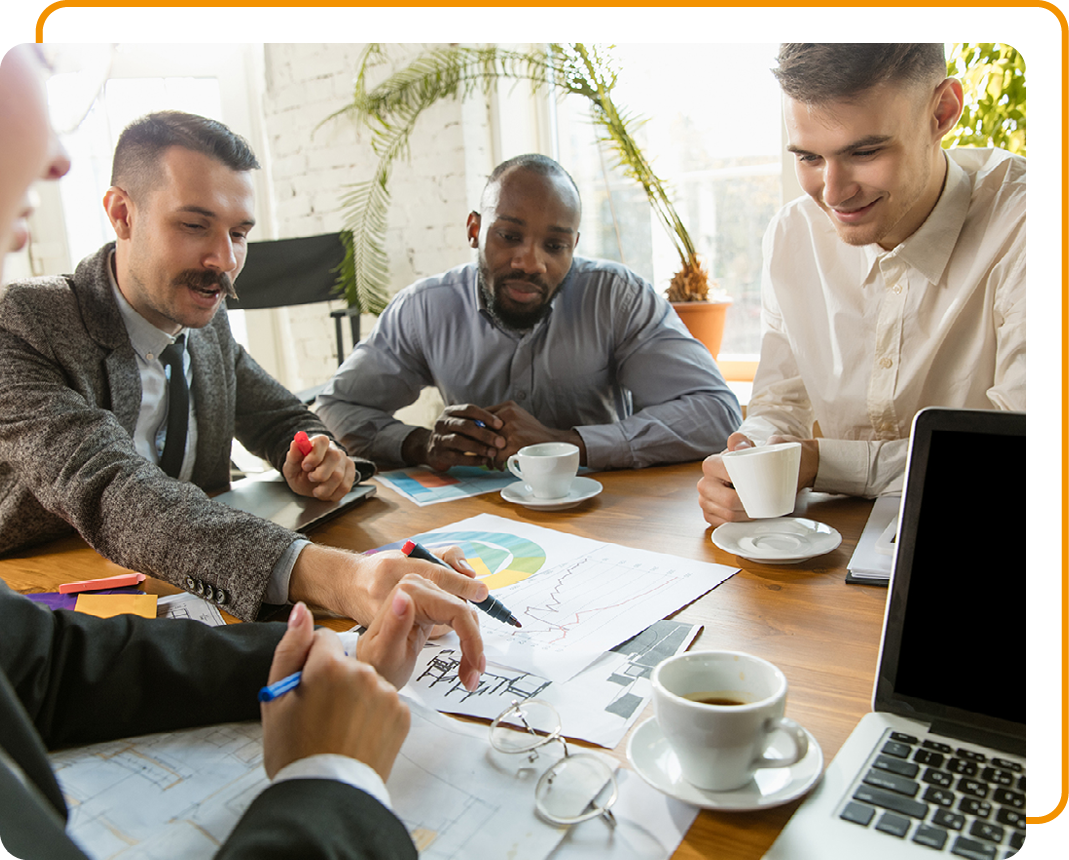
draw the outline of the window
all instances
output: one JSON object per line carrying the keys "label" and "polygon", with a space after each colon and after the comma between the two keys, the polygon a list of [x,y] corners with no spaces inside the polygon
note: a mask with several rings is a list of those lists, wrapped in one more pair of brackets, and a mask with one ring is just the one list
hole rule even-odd
{"label": "window", "polygon": [[[771,73],[778,47],[774,44],[724,45],[654,45],[626,44],[613,49],[620,71],[614,97],[618,106],[647,119],[637,136],[658,175],[673,189],[673,201],[709,271],[711,280],[732,299],[720,359],[756,358],[760,339],[761,240],[765,229],[782,202],[782,126],[779,87]],[[557,109],[559,158],[579,184],[584,206],[580,254],[622,261],[663,291],[678,267],[678,259],[659,223],[653,219],[643,189],[614,170],[612,150],[597,143],[584,98],[570,96]]]}

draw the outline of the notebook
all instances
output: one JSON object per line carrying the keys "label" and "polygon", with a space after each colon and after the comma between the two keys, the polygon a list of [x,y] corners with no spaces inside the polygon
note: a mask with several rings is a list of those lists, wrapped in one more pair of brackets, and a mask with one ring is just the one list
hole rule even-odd
{"label": "notebook", "polygon": [[914,421],[871,713],[861,720],[827,770],[820,784],[798,809],[765,856],[766,860],[864,860],[952,857],[998,860],[1013,855],[1023,842],[1025,822],[1025,415],[998,411],[926,409]]}
{"label": "notebook", "polygon": [[215,500],[271,521],[285,528],[302,533],[328,520],[374,494],[377,489],[371,484],[355,484],[339,502],[328,502],[295,494],[289,487],[282,475],[275,470],[261,475],[250,476],[233,483],[230,490],[214,497]]}

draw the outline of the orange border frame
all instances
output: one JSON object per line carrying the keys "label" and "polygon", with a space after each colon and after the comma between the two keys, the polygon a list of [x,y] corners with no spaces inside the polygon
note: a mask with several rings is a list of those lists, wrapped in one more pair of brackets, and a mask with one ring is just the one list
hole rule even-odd
{"label": "orange border frame", "polygon": [[[44,42],[45,23],[53,12],[80,6],[89,9],[98,6],[144,6],[215,7],[219,5],[238,6],[293,6],[292,1],[258,2],[228,0],[222,3],[213,3],[196,0],[184,3],[156,2],[136,0],[57,0],[48,4],[37,18],[37,25],[34,35],[34,42]],[[1066,785],[1066,775],[1069,770],[1069,745],[1066,741],[1066,714],[1069,709],[1069,673],[1066,668],[1066,654],[1065,635],[1063,626],[1062,653],[1062,796],[1055,808],[1045,815],[1029,816],[1024,819],[1028,825],[1048,824],[1064,812],[1069,802],[1069,792]],[[964,2],[960,0],[950,0],[946,2],[915,2],[889,3],[885,5],[916,6],[932,5],[965,7],[1018,5],[1035,7],[1049,11],[1058,21],[1062,35],[1062,101],[1065,106],[1066,64],[1066,36],[1069,31],[1069,22],[1060,8],[1047,0],[1032,0],[1028,2],[985,0],[978,2]],[[336,0],[317,0],[316,6],[413,5],[409,3],[349,3]],[[763,6],[769,4],[752,2],[724,3],[694,3],[680,2],[671,5],[690,6],[729,5],[734,6]],[[1069,424],[1069,408],[1066,404],[1067,384],[1062,382],[1062,409],[1063,425]],[[1069,138],[1069,121],[1063,108],[1062,115],[1062,146]],[[1067,590],[1063,582],[1062,597],[1062,619],[1068,617],[1066,611],[1069,601]],[[455,4],[461,6],[497,6],[496,2],[467,2]],[[1064,461],[1062,468],[1063,493],[1069,474],[1069,463]],[[1063,169],[1062,176],[1062,201],[1066,201],[1066,192],[1069,182]],[[1062,309],[1062,327],[1065,332],[1069,311]],[[1067,266],[1063,258],[1062,267],[1062,283],[1066,282]],[[1066,227],[1062,225],[1063,257],[1065,253]],[[821,5],[854,5],[840,0]],[[594,1],[582,5],[621,5]],[[789,0],[782,5],[804,5],[796,0]],[[454,4],[428,3],[427,5],[450,5]]]}

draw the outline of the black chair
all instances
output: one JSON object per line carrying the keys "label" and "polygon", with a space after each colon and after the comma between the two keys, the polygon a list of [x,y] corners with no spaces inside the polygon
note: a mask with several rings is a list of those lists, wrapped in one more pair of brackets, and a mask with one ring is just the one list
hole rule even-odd
{"label": "black chair", "polygon": [[[346,253],[347,244],[352,242],[351,232],[269,241],[249,242],[246,265],[236,283],[239,298],[227,300],[227,308],[234,310],[268,309],[324,302],[341,297],[338,288],[340,267]],[[360,310],[357,306],[330,312],[335,322],[336,354],[339,365],[345,360],[342,321],[348,317],[353,345],[360,340]],[[311,404],[325,384],[296,393],[304,403]]]}

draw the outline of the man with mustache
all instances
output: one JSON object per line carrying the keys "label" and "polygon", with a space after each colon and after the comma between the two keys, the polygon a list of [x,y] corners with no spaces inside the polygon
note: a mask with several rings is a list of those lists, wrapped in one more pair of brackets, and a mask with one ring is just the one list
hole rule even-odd
{"label": "man with mustache", "polygon": [[[745,422],[727,443],[730,450],[762,442],[801,441],[802,452],[798,488],[871,497],[901,489],[913,417],[926,406],[1025,411],[1025,159],[1001,150],[940,146],[961,115],[964,95],[960,81],[948,77],[942,44],[781,44],[775,75],[782,87],[785,125],[803,195],[777,213],[764,236],[762,351]],[[706,458],[698,488],[703,517],[712,525],[747,519],[719,453]]]}
{"label": "man with mustache", "polygon": [[[219,122],[180,112],[159,112],[135,120],[119,137],[104,206],[117,238],[80,263],[73,275],[9,284],[0,300],[0,553],[76,531],[109,560],[199,593],[241,619],[256,618],[262,605],[304,600],[367,625],[405,574],[419,574],[461,597],[482,600],[488,592],[457,560],[461,573],[394,552],[365,556],[309,543],[296,533],[209,499],[204,491],[227,487],[232,438],[279,469],[295,493],[336,501],[350,489],[358,468],[363,479],[374,471],[369,462],[354,463],[299,400],[262,370],[233,338],[222,306],[244,264],[247,238],[254,222],[252,170],[259,166],[247,142]],[[187,407],[171,410],[169,394],[184,380],[188,389]],[[311,437],[312,451],[303,455],[293,439],[299,430]],[[476,655],[464,668],[466,683],[478,676],[480,658]]]}
{"label": "man with mustache", "polygon": [[[530,444],[555,441],[577,444],[582,464],[595,469],[628,468],[695,459],[723,443],[741,419],[737,400],[725,384],[709,352],[689,334],[667,302],[649,284],[620,264],[573,257],[579,237],[580,197],[573,181],[559,164],[541,155],[523,155],[502,163],[492,173],[481,197],[480,210],[467,216],[469,246],[479,251],[477,261],[412,285],[395,296],[367,339],[356,347],[317,401],[318,414],[350,452],[385,465],[424,464],[441,471],[458,464],[501,467],[510,455]],[[422,388],[437,386],[447,407],[431,429],[407,425],[392,416],[396,410],[415,401]]]}

